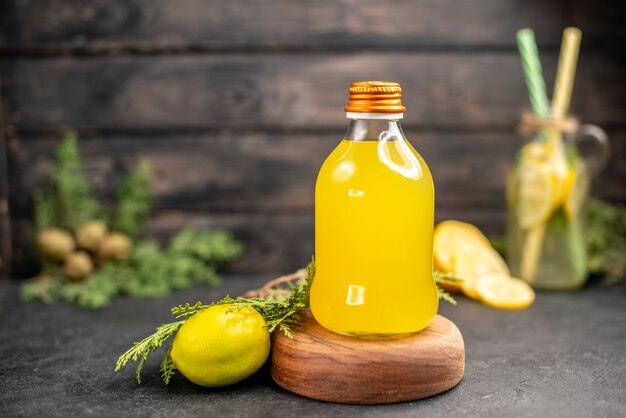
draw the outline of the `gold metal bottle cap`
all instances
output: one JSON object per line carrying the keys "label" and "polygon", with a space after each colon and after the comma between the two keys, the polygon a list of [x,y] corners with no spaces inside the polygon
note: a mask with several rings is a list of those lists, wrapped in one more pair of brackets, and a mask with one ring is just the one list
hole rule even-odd
{"label": "gold metal bottle cap", "polygon": [[343,109],[347,112],[372,113],[403,113],[406,109],[402,104],[401,97],[402,89],[399,83],[395,82],[379,81],[363,81],[352,83],[349,89],[349,104]]}

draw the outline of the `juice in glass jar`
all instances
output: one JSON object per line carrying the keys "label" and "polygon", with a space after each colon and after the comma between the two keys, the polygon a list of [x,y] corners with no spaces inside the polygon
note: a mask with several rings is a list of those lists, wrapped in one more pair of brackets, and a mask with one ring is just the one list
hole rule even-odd
{"label": "juice in glass jar", "polygon": [[544,140],[541,135],[535,135],[521,148],[507,183],[508,214],[507,219],[507,260],[513,274],[525,280],[535,288],[549,290],[570,290],[580,288],[587,279],[586,252],[583,230],[583,205],[588,195],[589,179],[586,168],[573,143],[564,139],[561,132],[549,131],[549,141]]}
{"label": "juice in glass jar", "polygon": [[[432,178],[426,163],[404,137],[399,122],[404,110],[400,101],[400,87],[397,83],[363,82],[351,85],[351,104],[346,107],[351,124],[346,136],[324,162],[317,179],[315,201],[316,276],[312,286],[310,299],[313,315],[321,325],[335,332],[352,335],[386,335],[416,332],[426,327],[435,316],[438,308],[438,294],[432,274],[432,250],[434,218],[434,190]],[[365,94],[371,97],[371,103],[352,103]],[[382,113],[377,105],[382,100],[387,100],[383,105],[392,108]],[[389,95],[397,96],[398,104],[389,105]]]}

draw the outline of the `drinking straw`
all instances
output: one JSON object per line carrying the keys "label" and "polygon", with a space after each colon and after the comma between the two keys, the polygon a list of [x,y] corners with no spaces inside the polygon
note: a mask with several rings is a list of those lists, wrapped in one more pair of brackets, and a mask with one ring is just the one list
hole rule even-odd
{"label": "drinking straw", "polygon": [[579,28],[569,27],[564,30],[563,35],[553,96],[551,115],[554,118],[561,118],[565,117],[568,111],[571,99],[581,39],[581,32]]}
{"label": "drinking straw", "polygon": [[[569,27],[564,30],[558,64],[550,116],[554,119],[558,120],[564,118],[567,114],[571,100],[578,56],[580,47],[581,35],[581,31],[577,28]],[[562,132],[557,130],[551,130],[549,137],[549,141],[555,145],[555,150],[561,150]],[[555,167],[560,173],[562,177],[566,176],[569,170],[566,162],[564,156],[560,155],[563,158],[555,159]]]}
{"label": "drinking straw", "polygon": [[516,37],[517,43],[524,72],[527,87],[533,113],[538,117],[545,118],[549,116],[550,107],[546,91],[546,87],[534,33],[531,29],[527,28],[518,31]]}
{"label": "drinking straw", "polygon": [[[546,87],[534,33],[531,29],[525,28],[517,32],[516,38],[529,95],[532,110],[535,115],[540,118],[545,118],[549,117],[550,107],[546,91]],[[545,230],[545,224],[541,224],[532,228],[528,231],[522,252],[521,271],[523,278],[531,283],[534,282],[540,257],[540,251]],[[540,134],[544,141],[548,139],[548,133],[545,129],[541,129]]]}

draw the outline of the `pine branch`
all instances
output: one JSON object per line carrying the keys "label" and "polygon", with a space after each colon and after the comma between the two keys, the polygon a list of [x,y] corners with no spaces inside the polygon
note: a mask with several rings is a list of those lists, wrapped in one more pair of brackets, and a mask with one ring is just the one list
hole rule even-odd
{"label": "pine branch", "polygon": [[139,361],[136,372],[137,383],[141,383],[140,376],[141,371],[146,361],[151,353],[161,347],[163,343],[176,334],[176,333],[185,321],[176,322],[162,325],[157,328],[155,333],[138,342],[134,343],[132,348],[127,351],[118,359],[114,371],[117,372],[131,360],[135,361]]}
{"label": "pine branch", "polygon": [[[119,261],[110,261],[103,265],[83,282],[71,282],[60,274],[56,274],[42,282],[26,282],[22,294],[24,300],[39,299],[49,303],[60,298],[88,309],[96,309],[108,304],[116,294],[125,294],[135,297],[159,297],[169,294],[174,290],[188,288],[203,283],[215,286],[221,282],[216,269],[220,263],[241,252],[241,245],[229,237],[225,239],[214,239],[212,232],[200,230],[200,234],[185,234],[196,239],[185,243],[184,247],[162,250],[155,242],[143,241],[136,243],[132,252],[128,259]],[[57,266],[49,266],[44,268],[48,276]],[[228,236],[218,233],[222,237]]]}
{"label": "pine branch", "polygon": [[118,188],[117,193],[118,204],[112,220],[112,229],[126,234],[131,237],[137,236],[141,231],[149,215],[152,197],[150,186],[151,171],[148,161],[141,161],[138,165],[127,177]]}
{"label": "pine branch", "polygon": [[59,221],[59,215],[57,210],[56,203],[52,197],[40,191],[33,192],[34,218],[34,232],[36,233],[48,228],[56,227]]}
{"label": "pine branch", "polygon": [[[42,257],[44,276],[35,280],[23,282],[21,296],[23,300],[39,299],[47,303],[62,299],[88,309],[94,309],[107,305],[116,294],[126,294],[137,297],[157,297],[166,295],[177,289],[187,288],[204,282],[214,287],[221,282],[216,270],[218,266],[239,256],[242,252],[242,246],[224,231],[204,231],[184,230],[174,237],[169,247],[163,249],[153,242],[147,241],[135,242],[129,258],[119,261],[106,261],[97,265],[97,270],[80,283],[68,280],[60,270],[60,260],[52,261]],[[64,229],[71,233],[87,222],[98,220],[102,215],[100,207],[86,178],[77,144],[77,134],[71,130],[66,135],[57,149],[55,162],[50,172],[50,186],[48,191],[33,193],[35,233],[51,227]],[[112,229],[134,237],[140,232],[148,216],[151,201],[150,182],[150,169],[147,162],[142,161],[127,177],[119,187],[117,193],[119,203],[112,220]]]}
{"label": "pine branch", "polygon": [[[306,269],[307,273],[304,282],[298,286],[293,286],[290,294],[282,301],[240,297],[235,299],[228,296],[217,302],[206,305],[199,302],[193,305],[187,304],[174,307],[170,311],[179,321],[168,324],[161,325],[154,334],[137,343],[118,359],[115,371],[118,372],[131,359],[139,362],[136,374],[138,382],[140,382],[140,372],[150,354],[157,349],[169,338],[173,336],[187,319],[200,312],[213,306],[227,304],[233,306],[227,312],[241,309],[245,307],[254,309],[260,313],[265,320],[267,329],[271,333],[277,330],[284,333],[287,337],[292,338],[291,326],[299,324],[298,312],[309,305],[310,288],[315,276],[315,260],[313,257]],[[176,371],[170,355],[171,345],[166,352],[161,364],[160,372],[163,380],[167,385]],[[435,273],[435,279],[440,280],[458,281],[452,274]],[[453,298],[446,292],[438,288],[439,297],[451,303],[456,304]]]}
{"label": "pine branch", "polygon": [[171,344],[165,354],[163,358],[160,366],[161,376],[164,383],[168,385],[171,379],[175,374],[177,369],[173,362],[171,358]]}
{"label": "pine branch", "polygon": [[446,291],[441,288],[442,287],[437,287],[438,295],[439,298],[453,305],[457,305],[457,303],[455,299]]}
{"label": "pine branch", "polygon": [[30,301],[38,299],[47,304],[53,303],[59,298],[60,288],[60,278],[54,275],[46,274],[45,275],[41,275],[25,281],[20,285],[20,298],[25,301]]}
{"label": "pine branch", "polygon": [[226,262],[239,257],[243,251],[242,247],[238,242],[234,240],[231,234],[227,232],[219,230],[213,231],[207,231],[188,229],[184,229],[175,236],[172,240],[168,250],[179,255],[184,254],[195,257],[201,260],[206,264],[215,265]]}
{"label": "pine branch", "polygon": [[91,187],[86,178],[77,145],[77,134],[73,131],[68,131],[57,150],[56,162],[51,171],[51,185],[54,192],[50,195],[56,197],[56,212],[58,216],[59,226],[68,230],[73,231],[85,222],[97,219],[101,216],[101,210],[98,202],[95,198]]}
{"label": "pine branch", "polygon": [[[188,303],[184,305],[180,305],[171,309],[171,313],[177,318],[187,318],[209,307],[204,305],[199,301],[194,305],[192,306]],[[234,301],[228,295],[221,301]]]}
{"label": "pine branch", "polygon": [[589,199],[586,205],[586,230],[588,261],[588,267],[591,274],[601,277],[604,284],[612,284],[626,279],[626,208],[595,199]]}
{"label": "pine branch", "polygon": [[66,279],[61,282],[60,292],[60,297],[64,298],[67,302],[75,303],[84,308],[89,309],[98,309],[109,304],[111,300],[118,292],[118,287],[117,283],[118,277],[118,271],[116,263],[109,263],[93,274],[87,280],[79,282],[71,282]]}
{"label": "pine branch", "polygon": [[432,274],[437,285],[438,297],[443,300],[455,306],[457,303],[453,296],[438,285],[445,284],[455,286],[459,286],[460,282],[462,282],[462,279],[452,273],[445,273],[436,271]]}
{"label": "pine branch", "polygon": [[432,273],[434,279],[437,284],[446,284],[456,286],[460,285],[463,279],[453,273],[447,273],[436,271]]}
{"label": "pine branch", "polygon": [[[308,305],[309,289],[315,274],[314,259],[306,270],[310,273],[305,283],[300,287],[295,287],[291,295],[282,302],[269,301],[255,298],[240,298],[234,299],[228,296],[217,302],[207,305],[198,302],[194,305],[186,304],[172,308],[172,314],[178,319],[184,319],[168,324],[164,324],[157,328],[155,333],[147,337],[139,343],[134,343],[133,347],[120,356],[116,364],[115,371],[116,373],[131,360],[139,361],[136,372],[137,380],[140,384],[140,374],[143,367],[150,354],[158,349],[165,341],[174,336],[187,319],[199,312],[213,306],[227,304],[232,305],[232,311],[247,307],[257,310],[263,317],[270,333],[278,329],[288,337],[292,336],[290,325],[298,324],[297,312]],[[161,363],[161,373],[163,380],[167,385],[176,371],[170,355],[171,345],[167,351]]]}

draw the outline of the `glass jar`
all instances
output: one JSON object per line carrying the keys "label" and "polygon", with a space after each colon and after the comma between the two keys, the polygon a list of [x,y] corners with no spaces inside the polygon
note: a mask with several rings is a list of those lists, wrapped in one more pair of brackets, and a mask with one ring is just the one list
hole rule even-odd
{"label": "glass jar", "polygon": [[316,275],[311,289],[310,302],[313,315],[322,326],[339,333],[351,335],[390,335],[416,332],[426,327],[435,316],[438,308],[438,295],[432,272],[432,253],[434,218],[434,187],[430,172],[425,162],[404,136],[400,123],[404,110],[400,100],[400,84],[385,82],[352,83],[350,101],[346,109],[350,125],[345,137],[325,161],[318,174],[315,196],[315,235]]}
{"label": "glass jar", "polygon": [[[608,156],[608,139],[603,130],[593,125],[584,125],[573,133],[568,134],[554,127],[542,129],[526,141],[517,155],[507,182],[507,260],[513,275],[520,277],[537,289],[556,290],[570,290],[579,288],[586,282],[587,274],[586,242],[584,236],[584,205],[589,193],[590,177],[602,168]],[[595,142],[595,152],[583,159],[578,147],[588,140]]]}

